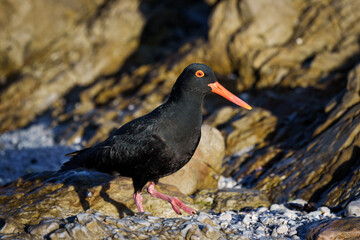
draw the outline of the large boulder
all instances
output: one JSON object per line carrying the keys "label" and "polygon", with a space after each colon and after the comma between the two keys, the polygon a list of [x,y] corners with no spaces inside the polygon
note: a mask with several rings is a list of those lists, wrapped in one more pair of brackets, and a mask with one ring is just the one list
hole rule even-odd
{"label": "large boulder", "polygon": [[139,1],[79,1],[67,2],[61,1],[51,2],[44,0],[20,3],[14,0],[8,0],[0,2],[0,65],[0,78],[1,88],[7,88],[0,96],[0,132],[11,130],[24,126],[33,121],[35,117],[51,107],[54,103],[76,86],[89,85],[100,76],[115,72],[138,46],[142,29],[144,25],[144,19],[139,9]]}

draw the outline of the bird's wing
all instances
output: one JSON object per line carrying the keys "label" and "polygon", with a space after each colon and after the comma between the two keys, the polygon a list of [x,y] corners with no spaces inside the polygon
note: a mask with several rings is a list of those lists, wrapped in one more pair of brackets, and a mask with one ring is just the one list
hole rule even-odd
{"label": "bird's wing", "polygon": [[[142,117],[124,125],[105,141],[94,146],[93,147],[67,154],[68,156],[72,156],[72,158],[62,166],[61,170],[67,170],[82,167],[92,169],[96,169],[103,172],[117,172],[123,175],[129,175],[129,172],[136,171],[136,169],[140,169],[150,161],[159,158],[163,152],[158,150],[166,148],[166,142],[157,135],[156,126],[156,119],[145,117],[147,118]],[[165,151],[169,155],[169,151]]]}

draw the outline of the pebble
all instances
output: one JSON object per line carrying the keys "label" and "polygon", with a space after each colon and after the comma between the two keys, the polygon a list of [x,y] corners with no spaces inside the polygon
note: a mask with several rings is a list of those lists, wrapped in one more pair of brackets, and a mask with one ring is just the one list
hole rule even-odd
{"label": "pebble", "polygon": [[308,203],[308,202],[302,199],[294,199],[296,200],[289,201],[289,203],[298,204],[302,206],[303,206]]}
{"label": "pebble", "polygon": [[299,239],[303,238],[298,231],[299,227],[321,219],[334,219],[339,217],[334,214],[327,207],[322,207],[315,211],[308,213],[301,211],[287,209],[285,204],[273,204],[270,212],[268,208],[255,209],[247,212],[235,211],[228,211],[220,213],[201,212],[197,215],[175,218],[162,218],[153,216],[149,213],[141,214],[137,214],[119,219],[104,215],[98,212],[86,212],[77,214],[76,217],[72,217],[65,219],[47,219],[34,226],[28,226],[28,232],[33,238],[40,239],[47,235],[49,239],[90,239],[94,238],[103,239],[166,239],[180,237],[186,239]]}
{"label": "pebble", "polygon": [[347,206],[345,210],[345,216],[349,217],[351,216],[355,216],[359,217],[360,215],[360,199],[358,199],[358,200],[350,202]]}
{"label": "pebble", "polygon": [[220,176],[218,183],[218,188],[221,189],[230,188],[234,188],[237,184],[238,186],[238,182],[234,179],[230,177],[226,178],[224,176]]}
{"label": "pebble", "polygon": [[277,233],[282,235],[288,232],[289,229],[287,225],[280,225],[276,230]]}
{"label": "pebble", "polygon": [[284,216],[288,217],[290,219],[296,219],[298,217],[295,211],[294,211],[287,209],[286,209],[284,213]]}
{"label": "pebble", "polygon": [[266,207],[261,207],[257,209],[256,208],[256,212],[260,214],[261,213],[268,211],[270,210]]}
{"label": "pebble", "polygon": [[309,216],[316,219],[320,219],[320,217],[322,214],[322,212],[318,210],[312,212],[311,213],[310,211]]}
{"label": "pebble", "polygon": [[230,213],[226,212],[221,214],[220,213],[219,220],[222,221],[226,221],[230,222],[232,218],[232,215]]}
{"label": "pebble", "polygon": [[251,219],[249,215],[245,215],[244,219],[242,220],[243,224],[248,225],[246,226],[250,225],[251,221]]}

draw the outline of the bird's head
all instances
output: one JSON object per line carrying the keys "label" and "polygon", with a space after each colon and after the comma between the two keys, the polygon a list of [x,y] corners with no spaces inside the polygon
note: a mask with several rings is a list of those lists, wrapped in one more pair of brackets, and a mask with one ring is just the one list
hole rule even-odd
{"label": "bird's head", "polygon": [[197,63],[193,63],[186,67],[179,77],[174,87],[177,88],[181,88],[182,91],[188,91],[199,92],[204,95],[213,92],[220,95],[225,98],[234,103],[251,111],[252,107],[239,98],[237,97],[226,89],[218,82],[214,73],[210,67],[204,64]]}

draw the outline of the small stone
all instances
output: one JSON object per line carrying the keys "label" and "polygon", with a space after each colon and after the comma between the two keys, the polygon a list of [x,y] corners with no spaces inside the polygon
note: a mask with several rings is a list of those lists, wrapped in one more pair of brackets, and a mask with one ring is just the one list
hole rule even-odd
{"label": "small stone", "polygon": [[287,225],[280,225],[276,230],[277,233],[282,235],[288,232],[288,230],[289,230]]}
{"label": "small stone", "polygon": [[93,233],[88,229],[84,226],[78,223],[69,223],[65,225],[65,227],[68,232],[73,239],[93,239],[94,237]]}
{"label": "small stone", "polygon": [[318,210],[316,211],[311,212],[307,215],[310,217],[319,219],[322,214],[322,212]]}
{"label": "small stone", "polygon": [[230,213],[226,212],[224,213],[223,213],[219,216],[219,220],[222,221],[226,221],[230,222],[232,218],[232,215]]}
{"label": "small stone", "polygon": [[331,210],[327,207],[323,207],[325,206],[318,208],[318,211],[321,211],[323,213],[330,214],[331,212]]}
{"label": "small stone", "polygon": [[229,226],[231,227],[231,228],[236,230],[239,231],[245,231],[246,230],[245,226],[239,223],[237,224]]}
{"label": "small stone", "polygon": [[222,229],[226,229],[229,225],[230,224],[226,221],[223,222],[222,223],[221,221],[220,226]]}
{"label": "small stone", "polygon": [[76,216],[78,220],[79,223],[83,225],[87,225],[86,224],[94,219],[93,215],[89,213],[84,212],[82,213],[77,214],[77,216]]}
{"label": "small stone", "polygon": [[142,219],[134,219],[133,222],[138,225],[143,226],[149,227],[151,224],[150,222]]}
{"label": "small stone", "polygon": [[271,222],[271,218],[270,218],[266,216],[261,216],[260,215],[259,220],[262,224],[267,225]]}
{"label": "small stone", "polygon": [[250,215],[246,214],[248,215],[245,215],[244,219],[242,220],[243,224],[248,225],[246,226],[250,225],[251,221]]}
{"label": "small stone", "polygon": [[293,236],[297,234],[297,230],[295,229],[291,229],[291,231],[289,233],[290,236]]}
{"label": "small stone", "polygon": [[49,239],[54,240],[60,240],[60,239],[62,240],[71,239],[70,235],[69,234],[66,230],[67,229],[62,228],[57,230],[56,230],[49,235]]}
{"label": "small stone", "polygon": [[44,220],[39,223],[39,224],[32,226],[30,226],[28,230],[29,230],[30,234],[42,236],[47,234],[59,228],[59,224],[56,220],[50,219],[52,220]]}
{"label": "small stone", "polygon": [[283,214],[285,216],[289,218],[290,219],[296,219],[298,217],[295,211],[294,211],[287,209],[286,210]]}
{"label": "small stone", "polygon": [[358,200],[350,202],[346,207],[345,212],[345,216],[349,217],[352,216],[358,216],[356,217],[360,216],[360,199],[358,199]]}
{"label": "small stone", "polygon": [[270,211],[279,211],[277,210],[282,209],[280,205],[278,204],[272,204],[270,207]]}
{"label": "small stone", "polygon": [[259,214],[265,212],[269,210],[267,207],[261,207],[259,208],[255,211]]}
{"label": "small stone", "polygon": [[161,218],[154,216],[147,216],[147,219],[154,221],[158,220]]}
{"label": "small stone", "polygon": [[202,222],[200,223],[208,224],[212,226],[217,226],[217,225],[214,221],[210,219],[209,215],[208,215],[205,213],[201,212],[197,218],[197,221]]}
{"label": "small stone", "polygon": [[205,225],[205,227],[201,230],[206,234],[204,235],[210,239],[219,239],[223,238],[223,237],[219,230],[210,225]]}
{"label": "small stone", "polygon": [[252,232],[248,230],[247,230],[242,233],[242,237],[246,239],[250,239],[251,235],[252,237]]}
{"label": "small stone", "polygon": [[181,230],[181,234],[183,238],[187,238],[186,237],[190,229],[196,229],[199,227],[194,223],[190,223],[192,224],[188,224]]}
{"label": "small stone", "polygon": [[302,199],[296,199],[289,202],[290,203],[298,204],[303,206],[308,203],[308,202]]}

